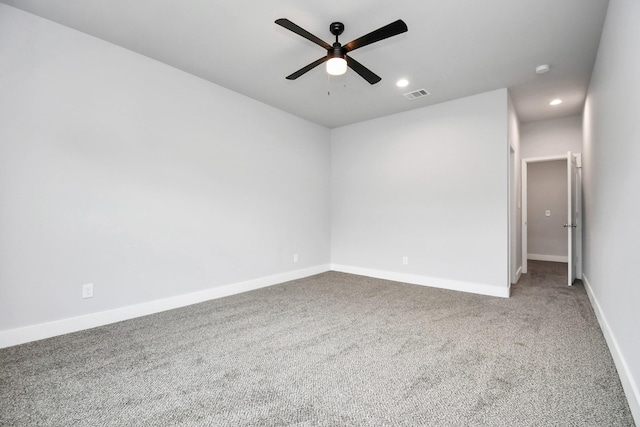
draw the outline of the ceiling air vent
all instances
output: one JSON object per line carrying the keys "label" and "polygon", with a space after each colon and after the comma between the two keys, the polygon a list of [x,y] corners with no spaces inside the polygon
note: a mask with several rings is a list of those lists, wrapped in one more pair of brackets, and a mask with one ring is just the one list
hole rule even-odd
{"label": "ceiling air vent", "polygon": [[429,95],[429,92],[424,89],[420,89],[418,90],[406,93],[404,95],[407,99],[412,100],[423,97]]}

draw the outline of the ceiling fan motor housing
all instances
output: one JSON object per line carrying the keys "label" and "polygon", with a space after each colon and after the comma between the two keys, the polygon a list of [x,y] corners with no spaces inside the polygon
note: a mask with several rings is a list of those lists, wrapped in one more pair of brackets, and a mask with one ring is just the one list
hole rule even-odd
{"label": "ceiling fan motor housing", "polygon": [[328,57],[331,58],[344,58],[345,54],[344,50],[340,44],[340,43],[336,42],[335,44],[334,42],[332,49],[328,50]]}

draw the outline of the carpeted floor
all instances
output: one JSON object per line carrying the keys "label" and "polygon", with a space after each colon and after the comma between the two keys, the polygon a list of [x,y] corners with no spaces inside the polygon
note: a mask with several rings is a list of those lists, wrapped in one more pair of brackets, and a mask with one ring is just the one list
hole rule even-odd
{"label": "carpeted floor", "polygon": [[334,272],[95,329],[0,350],[0,426],[527,426],[634,426],[617,373],[582,284],[566,287],[566,265],[531,261],[530,271],[512,290],[512,298],[503,299],[409,285]]}

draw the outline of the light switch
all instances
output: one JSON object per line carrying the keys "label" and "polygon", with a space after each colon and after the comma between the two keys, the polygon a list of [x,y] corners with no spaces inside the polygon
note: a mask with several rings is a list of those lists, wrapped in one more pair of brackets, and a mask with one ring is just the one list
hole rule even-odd
{"label": "light switch", "polygon": [[545,212],[545,216],[550,217],[551,213],[551,212],[550,210],[546,210]]}

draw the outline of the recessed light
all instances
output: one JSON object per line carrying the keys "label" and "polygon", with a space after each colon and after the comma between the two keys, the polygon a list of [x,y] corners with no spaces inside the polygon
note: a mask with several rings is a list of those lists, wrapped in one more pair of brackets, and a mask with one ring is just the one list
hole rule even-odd
{"label": "recessed light", "polygon": [[549,105],[555,106],[561,104],[563,101],[560,99],[555,99],[551,101],[550,100]]}
{"label": "recessed light", "polygon": [[401,79],[397,81],[396,85],[399,87],[404,87],[408,86],[409,82],[407,79]]}

